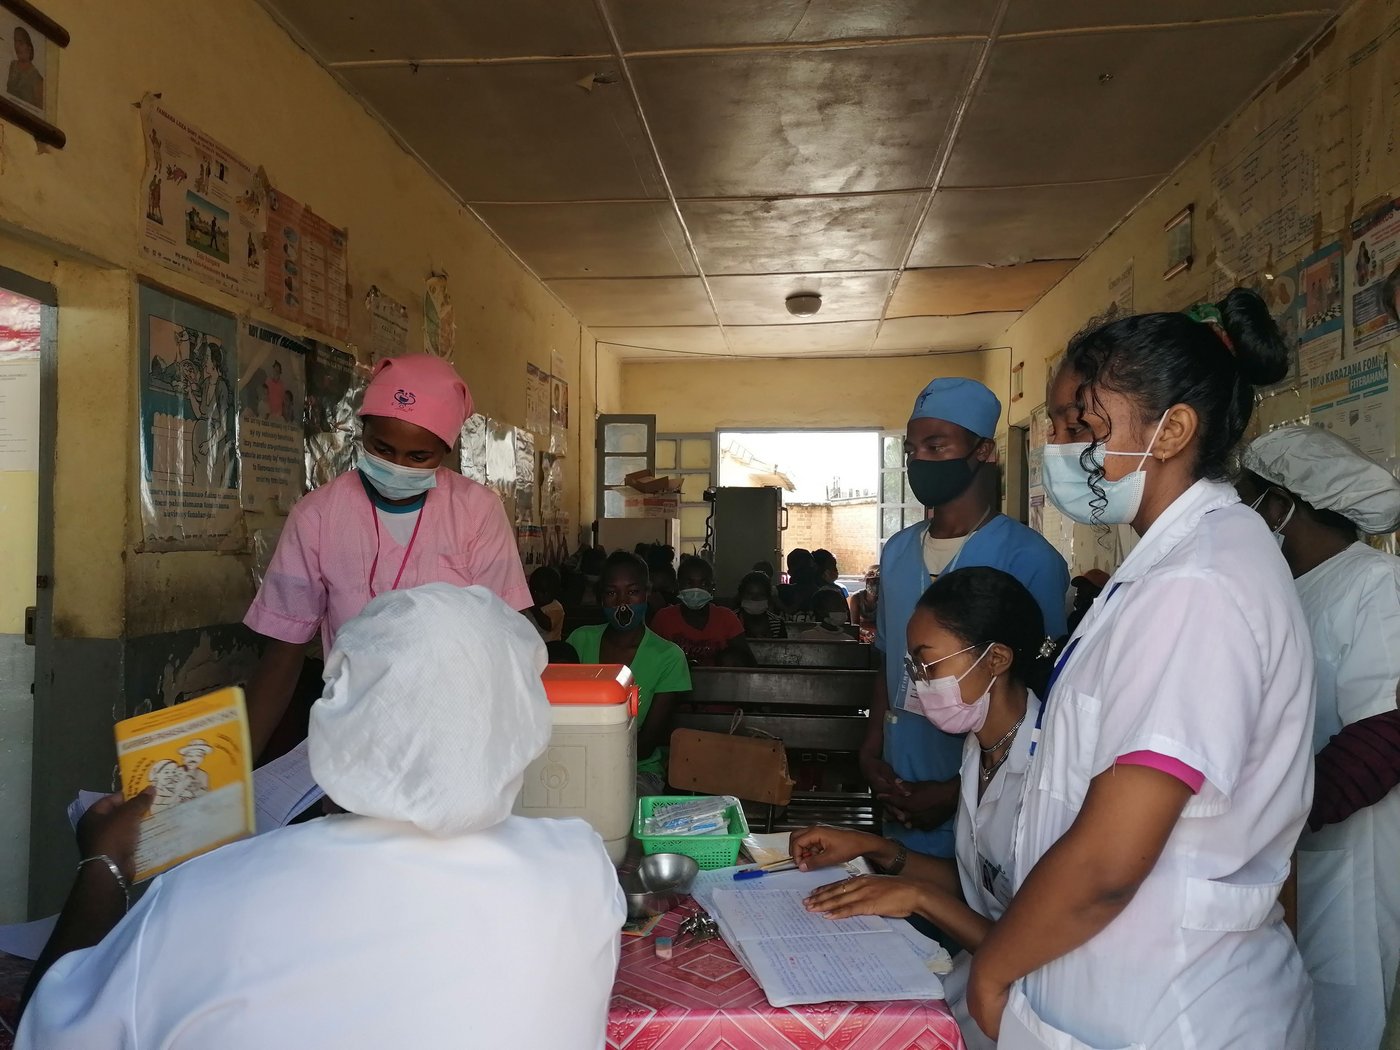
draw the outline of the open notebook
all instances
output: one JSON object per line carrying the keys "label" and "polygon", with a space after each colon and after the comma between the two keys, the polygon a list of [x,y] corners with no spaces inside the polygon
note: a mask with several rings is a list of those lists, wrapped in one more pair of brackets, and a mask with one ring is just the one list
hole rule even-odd
{"label": "open notebook", "polygon": [[942,985],[932,968],[941,969],[947,953],[904,923],[870,916],[834,921],[807,911],[802,902],[813,889],[847,876],[839,869],[816,872],[788,872],[735,883],[729,873],[727,883],[712,876],[694,894],[718,922],[723,937],[764,991],[771,1005],[782,1006],[838,1001],[875,1001],[943,998]]}

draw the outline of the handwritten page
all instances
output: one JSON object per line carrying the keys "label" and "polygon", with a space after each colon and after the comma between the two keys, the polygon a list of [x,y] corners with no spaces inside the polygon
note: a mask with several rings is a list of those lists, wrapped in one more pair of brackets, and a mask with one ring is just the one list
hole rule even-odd
{"label": "handwritten page", "polygon": [[943,998],[941,982],[910,950],[899,935],[891,931],[881,934],[764,940],[746,945],[746,956],[754,970],[754,975],[772,1006],[784,1006],[839,1001],[878,1001]]}
{"label": "handwritten page", "polygon": [[253,774],[256,818],[256,832],[260,834],[284,826],[293,818],[324,797],[325,793],[316,783],[310,769],[306,741],[302,741],[298,746],[279,758],[255,770]]}
{"label": "handwritten page", "polygon": [[[925,957],[887,920],[872,916],[833,921],[807,911],[802,902],[811,889],[831,881],[832,870],[818,873],[785,873],[803,876],[811,885],[751,890],[746,882],[733,883],[733,887],[712,890],[713,911],[724,938],[761,987],[772,1006],[783,1006],[839,1001],[875,1001],[943,998],[943,989]],[[825,881],[811,882],[813,875],[826,876]]]}
{"label": "handwritten page", "polygon": [[739,939],[746,941],[770,939],[777,940],[887,932],[891,930],[889,922],[877,916],[858,916],[840,920],[834,920],[806,909],[803,903],[811,891],[804,888],[788,888],[767,892],[740,892],[721,890],[716,893],[716,904]]}
{"label": "handwritten page", "polygon": [[755,879],[735,881],[734,874],[749,869],[752,865],[746,865],[700,872],[692,886],[691,896],[708,911],[714,913],[714,894],[721,889],[745,893],[761,893],[790,888],[802,890],[805,895],[822,886],[860,875],[871,874],[871,869],[862,858],[845,865],[807,872],[789,871],[770,874]]}

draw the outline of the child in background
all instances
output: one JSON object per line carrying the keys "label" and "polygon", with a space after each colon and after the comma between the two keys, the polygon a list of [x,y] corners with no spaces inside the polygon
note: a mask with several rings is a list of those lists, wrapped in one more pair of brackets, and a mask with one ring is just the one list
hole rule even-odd
{"label": "child in background", "polygon": [[835,556],[828,549],[818,549],[812,552],[812,558],[818,577],[819,586],[837,588],[846,599],[850,596],[844,587],[837,582],[839,577],[839,567]]}
{"label": "child in background", "polygon": [[721,663],[752,666],[754,661],[746,641],[744,627],[733,611],[713,604],[714,592],[713,569],[709,563],[697,557],[688,557],[682,560],[678,575],[680,604],[658,611],[651,626],[658,635],[680,646],[693,666],[713,666]]}
{"label": "child in background", "polygon": [[649,581],[646,563],[632,552],[618,551],[605,560],[598,587],[606,623],[577,628],[568,638],[583,664],[623,664],[629,666],[639,690],[637,787],[638,795],[658,795],[665,786],[665,743],[669,740],[671,715],[677,693],[688,693],[692,685],[685,655],[679,648],[645,627]]}
{"label": "child in background", "polygon": [[545,643],[561,641],[565,610],[559,599],[562,588],[562,579],[554,568],[543,566],[531,573],[528,582],[534,604],[526,611]]}
{"label": "child in background", "polygon": [[851,622],[860,628],[874,630],[876,623],[880,570],[879,564],[868,567],[864,580],[865,585],[863,590],[851,596],[849,601]]}
{"label": "child in background", "polygon": [[849,609],[846,597],[838,590],[833,587],[823,587],[813,597],[811,603],[812,611],[817,620],[817,626],[804,631],[797,636],[799,640],[844,641],[855,641],[846,631],[846,626],[849,622]]}
{"label": "child in background", "polygon": [[773,612],[773,598],[771,577],[757,570],[746,575],[740,582],[737,595],[739,603],[739,616],[746,638],[786,638],[786,630],[782,619]]}

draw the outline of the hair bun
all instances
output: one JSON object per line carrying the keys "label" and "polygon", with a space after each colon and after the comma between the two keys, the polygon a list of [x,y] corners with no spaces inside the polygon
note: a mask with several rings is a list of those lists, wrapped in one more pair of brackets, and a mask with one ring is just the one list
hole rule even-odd
{"label": "hair bun", "polygon": [[1287,376],[1289,369],[1289,350],[1264,300],[1253,290],[1236,287],[1216,304],[1224,331],[1229,338],[1241,375],[1245,381],[1256,387],[1275,383]]}

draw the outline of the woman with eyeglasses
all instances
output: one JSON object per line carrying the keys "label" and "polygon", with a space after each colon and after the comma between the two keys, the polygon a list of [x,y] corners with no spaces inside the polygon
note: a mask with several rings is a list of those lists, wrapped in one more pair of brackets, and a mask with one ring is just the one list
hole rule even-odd
{"label": "woman with eyeglasses", "polygon": [[[1012,837],[1023,783],[1030,760],[1030,738],[1051,659],[1039,607],[1029,591],[1011,575],[993,568],[973,567],[942,575],[921,597],[908,627],[906,668],[914,685],[908,702],[943,731],[965,735],[955,836],[957,861],[910,852],[898,841],[855,830],[817,826],[792,834],[791,853],[803,870],[827,867],[864,856],[885,874],[834,883],[815,891],[807,907],[835,919],[857,915],[920,916],[972,952],[1010,901]],[[970,1050],[993,1046],[966,1014],[963,991],[971,957],[962,951],[944,987]]]}

